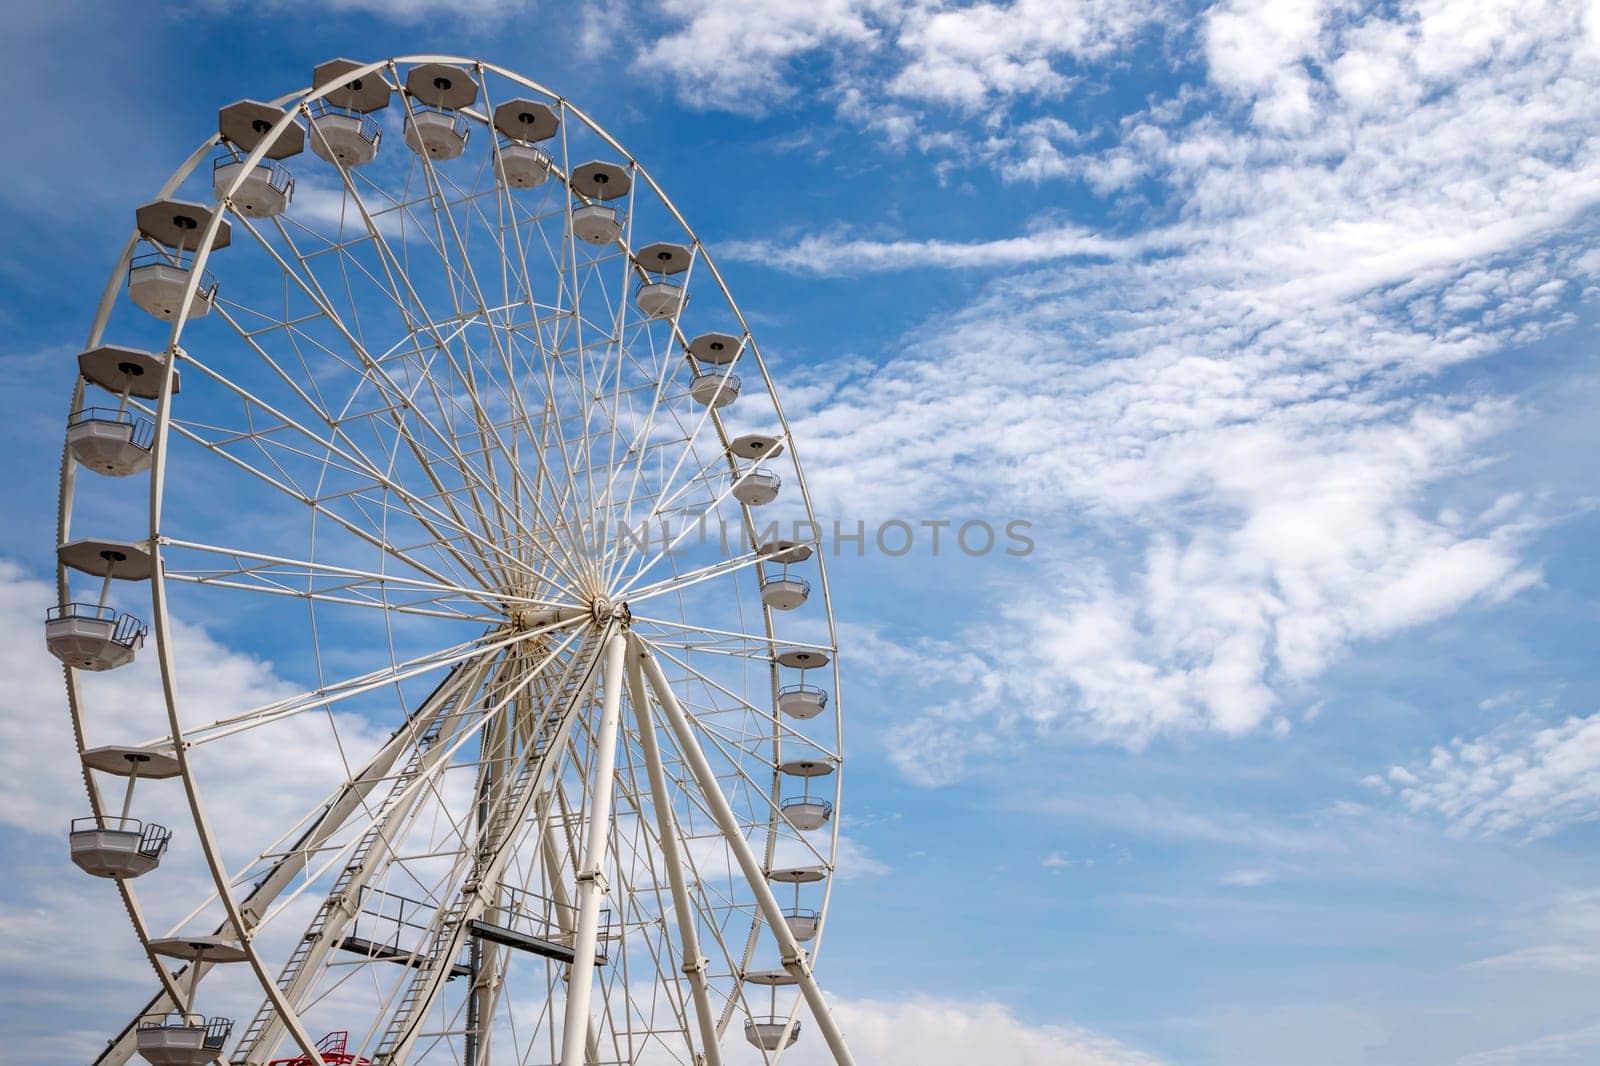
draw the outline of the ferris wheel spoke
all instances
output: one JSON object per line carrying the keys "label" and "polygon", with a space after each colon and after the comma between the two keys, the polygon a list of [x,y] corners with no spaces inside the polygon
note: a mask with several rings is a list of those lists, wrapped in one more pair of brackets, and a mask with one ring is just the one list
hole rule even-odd
{"label": "ferris wheel spoke", "polygon": [[[458,315],[470,315],[487,323],[492,323],[488,300],[482,289],[445,189],[446,182],[427,154],[421,154],[420,160],[432,207],[434,248],[450,274],[452,299]],[[491,436],[495,449],[510,463],[514,475],[520,478],[520,468],[484,410],[480,398],[480,385],[471,371],[471,359],[464,359],[461,366],[455,366],[455,359],[447,353],[459,379],[463,382],[474,405],[479,432],[484,438],[482,447],[487,453]],[[502,361],[510,361],[508,348],[501,330],[489,328],[489,338]],[[514,393],[509,378],[502,383],[502,393]],[[504,261],[504,247],[495,231],[491,229],[501,253],[500,259]],[[460,266],[453,265],[449,249],[455,247]],[[411,103],[407,100],[408,117],[414,115]],[[525,425],[524,430],[532,438],[532,427]],[[463,296],[470,301],[470,305],[462,305]]]}
{"label": "ferris wheel spoke", "polygon": [[689,679],[731,702],[761,723],[762,730],[741,739],[722,735],[699,715],[690,717],[692,721],[720,743],[734,743],[743,746],[763,743],[770,747],[774,742],[787,738],[804,745],[807,750],[831,758],[838,758],[840,754],[812,740],[803,732],[785,722],[775,710],[762,708],[687,663],[667,650],[671,645],[652,640],[651,645],[665,660],[682,670]]}
{"label": "ferris wheel spoke", "polygon": [[[183,740],[191,747],[215,742],[233,734],[322,708],[467,660],[491,655],[506,647],[529,641],[577,624],[588,624],[587,614],[575,612],[534,627],[505,634],[498,631],[480,639],[463,643],[390,665],[368,673],[327,684],[186,730]],[[146,743],[150,747],[171,746],[171,737],[159,737]]]}
{"label": "ferris wheel spoke", "polygon": [[[503,309],[525,306],[530,314],[530,332],[537,343],[541,359],[518,366],[514,357],[516,346],[509,342],[517,335],[509,330],[492,330],[502,375],[497,397],[511,409],[517,420],[513,425],[521,429],[521,437],[513,437],[513,459],[518,441],[526,439],[537,468],[533,484],[524,486],[530,502],[536,505],[542,497],[541,487],[556,482],[546,460],[548,424],[542,430],[528,411],[522,389],[513,386],[522,380],[544,383],[553,355],[541,328],[539,309],[526,262],[526,252],[519,239],[515,239],[517,220],[509,188],[495,181],[495,201],[506,221],[496,225],[483,214],[481,202],[474,202],[473,207],[500,250],[504,284]],[[552,382],[546,389],[546,404],[539,421],[547,420],[555,414]],[[570,532],[572,523],[557,500],[556,512],[562,516],[562,525]],[[513,239],[508,245],[504,232],[507,226],[512,227]],[[513,292],[512,277],[517,278],[517,291]],[[557,312],[548,317],[553,320],[560,316]],[[521,265],[520,273],[514,268],[519,261]]]}
{"label": "ferris wheel spoke", "polygon": [[[374,521],[361,505],[363,499],[359,494],[343,491],[326,498],[313,497],[219,446],[187,424],[173,420],[171,427],[178,435],[221,458],[233,468],[248,474],[261,483],[297,502],[307,505],[316,513],[380,552],[405,564],[444,586],[466,587],[460,580],[421,559],[418,554],[425,548],[438,550],[448,570],[461,558],[460,549],[452,539],[442,536],[414,546],[408,551],[398,548],[384,536],[383,523]],[[350,503],[362,520],[361,524],[333,508],[332,503]],[[387,513],[392,509],[380,494],[379,499],[371,501]],[[471,531],[461,530],[461,536],[471,539]]]}
{"label": "ferris wheel spoke", "polygon": [[[629,182],[627,235],[624,241],[624,252],[612,269],[621,273],[614,305],[610,298],[610,291],[602,285],[599,291],[605,296],[609,327],[604,332],[606,343],[603,353],[603,363],[597,372],[597,389],[603,387],[606,374],[613,375],[609,412],[603,400],[598,404],[601,415],[609,421],[609,432],[604,434],[608,449],[604,469],[609,472],[615,470],[617,442],[623,431],[619,418],[628,359],[626,340],[627,332],[628,289],[633,270],[632,235],[635,187]],[[606,504],[610,494],[610,478],[603,479],[597,492],[592,474],[588,480],[590,509],[598,519],[606,514]],[[596,543],[593,548],[597,556],[603,555],[606,546],[602,543]],[[591,472],[596,468],[592,452],[585,463]]]}
{"label": "ferris wheel spoke", "polygon": [[832,645],[787,638],[779,641],[771,635],[721,629],[681,622],[659,616],[636,614],[633,619],[635,627],[652,626],[687,634],[704,636],[704,640],[693,640],[686,636],[669,636],[664,634],[652,638],[652,643],[691,651],[732,652],[738,653],[741,647],[749,657],[770,659],[774,648],[781,644],[785,648],[807,649],[832,653]]}
{"label": "ferris wheel spoke", "polygon": [[[683,445],[678,459],[671,471],[653,491],[644,495],[655,503],[642,521],[647,523],[661,512],[663,496],[693,449],[693,441],[705,422],[706,414],[684,436],[658,440],[654,439],[656,420],[668,387],[683,364],[682,360],[674,359],[669,350],[658,373],[650,404],[640,427],[634,435],[626,454],[633,457],[632,463],[618,469],[606,486],[606,503],[609,504],[612,489],[626,469],[629,479],[627,493],[621,504],[620,522],[631,526],[634,522],[634,508],[639,495],[641,476],[647,464],[659,450],[669,446]],[[620,542],[613,545],[607,556],[608,575],[613,581],[632,558],[633,551],[623,552]],[[681,423],[674,414],[673,418],[682,430]]]}
{"label": "ferris wheel spoke", "polygon": [[[685,446],[672,470],[662,480],[659,488],[652,498],[653,505],[644,520],[670,513],[683,496],[697,487],[704,489],[711,481],[712,472],[722,467],[732,475],[737,468],[728,452],[726,434],[713,407],[708,407],[682,440]],[[715,432],[717,447],[708,458],[699,462],[694,443],[709,425]],[[733,478],[729,476],[726,484],[698,514],[708,514],[716,510],[731,494]],[[698,460],[684,472],[684,467],[692,454]],[[631,514],[633,498],[630,493],[629,508]]]}
{"label": "ferris wheel spoke", "polygon": [[[650,799],[657,821],[657,838],[662,849],[662,861],[666,868],[682,954],[681,968],[689,980],[706,1066],[720,1066],[721,1061],[715,1019],[711,1008],[705,972],[706,961],[700,950],[697,922],[683,876],[683,862],[679,850],[678,828],[669,794],[637,648],[630,647],[627,665],[629,698],[634,710],[637,735],[648,780]],[[640,821],[644,821],[643,812],[636,803]]]}
{"label": "ferris wheel spoke", "polygon": [[[170,579],[218,587],[305,598],[315,601],[374,608],[496,625],[504,622],[507,610],[557,609],[564,604],[530,597],[508,596],[460,585],[448,585],[306,560],[291,559],[243,549],[164,538],[161,543],[167,548],[219,557],[228,564],[199,565],[200,561],[164,559],[164,574]],[[417,597],[411,602],[396,602],[392,593],[404,593]]]}
{"label": "ferris wheel spoke", "polygon": [[[622,590],[630,603],[642,602],[664,595],[679,592],[703,582],[737,573],[768,561],[766,556],[753,550],[746,553],[679,575],[639,588],[625,585]],[[658,553],[658,559],[668,554],[664,551]]]}
{"label": "ferris wheel spoke", "polygon": [[[709,502],[697,511],[685,511],[681,528],[667,538],[655,556],[644,557],[637,543],[620,541],[614,547],[611,574],[619,574],[636,558],[642,559],[638,566],[623,580],[630,584],[641,579],[653,565],[674,552],[690,534],[698,532],[703,542],[704,536],[704,519],[715,514],[732,493],[733,479],[729,478],[725,484],[711,490],[714,494]],[[711,467],[727,460],[713,459],[694,473],[694,481],[687,482],[670,500],[659,500],[641,521],[647,530],[652,519],[658,519],[667,513],[668,504],[699,481]]]}
{"label": "ferris wheel spoke", "polygon": [[[690,455],[697,455],[696,442],[707,422],[702,422],[674,437],[656,440],[649,444],[641,444],[627,496],[620,503],[626,521],[646,523],[677,511],[697,519],[715,512],[731,493],[731,478],[725,487],[713,488],[712,472],[729,463],[720,448],[709,459],[695,461],[685,473],[684,467]],[[680,454],[672,469],[653,486],[640,491],[640,472],[647,461],[669,448],[676,449]],[[676,506],[685,495],[697,489],[711,498],[698,508]],[[625,570],[633,554],[614,551],[610,563],[614,576]],[[641,518],[635,518],[636,507],[643,504],[650,505]],[[646,425],[645,433],[653,432],[654,425]]]}
{"label": "ferris wheel spoke", "polygon": [[[421,298],[414,287],[400,280],[406,276],[401,259],[396,255],[359,194],[348,168],[337,164],[347,200],[352,202],[363,221],[388,283],[387,295],[411,324],[414,333],[419,329],[431,337],[438,350],[449,352],[434,321],[423,309]],[[454,436],[433,425],[432,421],[415,406],[408,411],[409,416],[425,427],[455,460],[457,470],[475,502],[480,489],[497,496],[463,457]],[[306,289],[307,294],[322,305],[325,315],[343,332],[359,355],[366,359],[366,350],[344,326],[326,299],[314,294],[301,278],[279,256],[281,266]],[[416,457],[439,492],[446,492],[432,464],[419,453]],[[397,392],[387,374],[374,366],[374,374],[392,392]],[[446,494],[446,503],[458,520],[462,521],[451,497]],[[521,477],[513,464],[512,475]],[[299,262],[310,272],[303,257]]]}
{"label": "ferris wheel spoke", "polygon": [[[500,543],[459,520],[459,512],[446,512],[433,502],[410,491],[363,454],[345,451],[343,442],[324,437],[287,416],[204,363],[189,357],[185,361],[273,420],[272,427],[255,427],[223,433],[219,427],[204,427],[175,419],[171,425],[185,438],[221,456],[298,501],[313,506],[355,533],[347,518],[329,509],[329,504],[354,499],[391,509],[390,496],[404,504],[400,512],[436,538],[434,544],[470,573],[477,571],[465,550],[456,547],[446,532],[468,539],[470,550],[508,570],[514,568],[549,586],[577,595],[554,575],[537,569],[513,554]],[[275,460],[271,449],[281,449],[305,458],[336,456],[345,472],[360,479],[354,484],[321,491],[297,485]],[[278,475],[261,471],[235,453],[234,448],[247,448],[265,456],[277,466]],[[296,449],[278,439],[288,433],[307,442],[309,449]],[[363,530],[358,534],[371,543],[376,539],[376,530]],[[412,558],[408,563],[430,573]]]}
{"label": "ferris wheel spoke", "polygon": [[[398,778],[389,799],[375,815],[365,837],[380,846],[360,851],[359,865],[347,865],[340,884],[335,885],[324,908],[328,920],[318,928],[316,942],[304,951],[325,953],[339,938],[350,915],[343,901],[369,884],[379,885],[379,892],[392,893],[396,874],[430,900],[435,914],[429,930],[437,928],[445,912],[444,904],[459,894],[474,855],[483,844],[465,823],[469,815],[451,816],[438,782],[454,766],[464,766],[456,757],[465,745],[488,730],[504,732],[507,712],[524,690],[544,673],[580,635],[575,633],[531,668],[517,668],[510,658],[501,658],[494,670],[483,670],[482,708],[458,715],[455,730],[443,733],[425,755],[432,765],[414,779]],[[424,880],[403,851],[402,842],[424,813],[418,799],[432,797],[434,808],[445,812],[445,837],[430,834],[431,849],[446,848],[442,854],[455,854],[455,862],[431,883]],[[291,968],[280,979],[290,1000],[298,1003],[315,988]],[[480,812],[479,827],[498,824],[498,810],[491,810],[485,818]],[[267,1026],[260,1046],[270,1054],[273,1031]],[[324,871],[345,860],[346,850],[327,860]],[[292,897],[281,902],[274,914],[282,913],[293,901]],[[530,749],[522,754],[523,763],[540,756]],[[499,802],[511,804],[515,798],[504,792]],[[469,704],[478,701],[468,688]],[[413,952],[412,965],[421,964]],[[487,770],[480,764],[479,777]]]}
{"label": "ferris wheel spoke", "polygon": [[[675,315],[669,324],[668,338],[660,357],[660,368],[652,365],[650,375],[656,386],[642,425],[629,448],[629,454],[637,455],[629,473],[629,484],[624,511],[624,520],[632,520],[634,500],[647,455],[640,445],[650,440],[656,417],[662,410],[662,401],[669,385],[678,372],[687,368],[687,360],[680,356],[677,345],[683,341]],[[704,426],[710,423],[715,424],[715,408],[708,404],[682,439],[685,445],[672,469],[663,480],[656,493],[658,502],[671,486],[684,462],[693,451],[693,443]],[[691,249],[690,263],[682,282],[686,290],[691,281],[698,248],[697,242]],[[645,336],[654,341],[647,320],[641,327]],[[681,430],[683,425],[674,412],[670,412]],[[640,277],[645,278],[643,269],[635,265]],[[607,484],[606,489],[608,499],[613,485]],[[646,521],[656,514],[653,508]]]}

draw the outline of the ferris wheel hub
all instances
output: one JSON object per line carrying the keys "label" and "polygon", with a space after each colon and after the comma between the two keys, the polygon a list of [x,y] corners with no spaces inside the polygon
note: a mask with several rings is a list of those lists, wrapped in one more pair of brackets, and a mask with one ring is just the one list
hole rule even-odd
{"label": "ferris wheel hub", "polygon": [[626,602],[614,602],[607,596],[601,595],[594,598],[591,605],[591,613],[596,623],[604,625],[613,621],[622,628],[628,628],[631,623],[631,610]]}

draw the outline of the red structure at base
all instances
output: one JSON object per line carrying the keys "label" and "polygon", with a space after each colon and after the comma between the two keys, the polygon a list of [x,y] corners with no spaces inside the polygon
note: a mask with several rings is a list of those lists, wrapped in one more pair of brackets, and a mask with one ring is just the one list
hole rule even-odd
{"label": "red structure at base", "polygon": [[[336,1031],[328,1033],[315,1045],[319,1055],[326,1066],[371,1066],[370,1060],[347,1053],[348,1031]],[[310,1057],[302,1056],[273,1060],[268,1066],[314,1066]]]}

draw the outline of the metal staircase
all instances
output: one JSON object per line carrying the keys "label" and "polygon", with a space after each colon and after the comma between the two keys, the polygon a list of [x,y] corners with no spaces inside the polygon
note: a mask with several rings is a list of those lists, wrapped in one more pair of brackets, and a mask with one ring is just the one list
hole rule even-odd
{"label": "metal staircase", "polygon": [[469,924],[481,915],[495,893],[504,854],[527,815],[553,745],[564,736],[589,687],[591,676],[598,667],[603,638],[586,639],[568,665],[548,704],[561,713],[545,715],[531,751],[519,760],[516,775],[495,801],[494,810],[479,837],[472,868],[452,904],[438,915],[424,954],[416,960],[414,972],[372,1057],[374,1066],[393,1066],[401,1061],[419,1025],[470,934]]}
{"label": "metal staircase", "polygon": [[[343,920],[353,913],[356,905],[352,890],[364,870],[371,851],[383,837],[388,818],[402,801],[407,789],[427,767],[426,756],[445,728],[463,713],[458,710],[465,687],[458,684],[430,719],[416,742],[410,758],[401,772],[394,777],[389,792],[373,814],[371,824],[359,841],[306,931],[282,969],[275,984],[287,996],[299,980],[309,959],[332,920]],[[277,1013],[271,999],[266,999],[261,1005],[235,1048],[231,1061],[236,1066],[243,1066],[250,1061],[258,1043]]]}

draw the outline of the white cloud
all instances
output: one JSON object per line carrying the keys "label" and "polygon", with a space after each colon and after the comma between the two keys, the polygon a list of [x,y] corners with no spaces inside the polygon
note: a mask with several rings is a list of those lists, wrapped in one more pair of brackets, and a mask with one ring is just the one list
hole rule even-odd
{"label": "white cloud", "polygon": [[1071,78],[1057,67],[1061,60],[1083,63],[1106,56],[1163,13],[1163,4],[1124,4],[1113,0],[1016,0],[1010,3],[979,3],[968,6],[910,5],[896,43],[902,58],[898,72],[889,80],[888,89],[895,95],[974,109],[996,97],[1060,94],[1072,84]]}
{"label": "white cloud", "polygon": [[[751,113],[797,95],[802,81],[831,106],[866,128],[891,128],[899,141],[908,137],[910,117],[896,101],[951,106],[973,112],[992,100],[1057,96],[1073,85],[1072,67],[1111,55],[1161,16],[1165,4],[1130,5],[1107,0],[1015,0],[964,5],[916,0],[820,0],[814,3],[765,2],[732,6],[707,0],[672,0],[650,9],[634,8],[636,18],[661,24],[663,30],[638,47],[637,62],[644,72],[669,77],[683,98],[699,106]],[[826,56],[826,75],[791,79],[794,66]]]}
{"label": "white cloud", "polygon": [[887,241],[850,238],[846,235],[808,235],[789,245],[768,241],[733,242],[720,249],[727,258],[763,263],[786,272],[825,275],[839,275],[920,268],[941,269],[991,269],[1068,259],[1099,259],[1122,258],[1138,252],[1144,243],[1105,237],[1074,225],[1048,226],[1023,236],[974,242],[957,242],[934,239]]}
{"label": "white cloud", "polygon": [[1245,868],[1232,871],[1224,875],[1220,880],[1221,884],[1228,887],[1253,888],[1268,884],[1275,880],[1275,875],[1269,871],[1260,869]]}
{"label": "white cloud", "polygon": [[1315,50],[1325,10],[1332,6],[1324,0],[1229,0],[1212,8],[1206,16],[1205,38],[1207,59],[1213,82],[1231,90],[1245,92],[1257,98],[1254,114],[1257,121],[1268,126],[1294,126],[1312,116],[1312,82],[1301,62]]}
{"label": "white cloud", "polygon": [[888,875],[892,870],[891,866],[877,858],[862,844],[850,834],[841,834],[835,856],[838,878],[842,881]]}
{"label": "white cloud", "polygon": [[[1425,490],[1467,468],[1473,455],[1513,414],[1505,405],[1483,400],[1464,405],[1405,395],[1381,384],[1386,373],[1405,378],[1470,346],[1405,330],[1382,299],[1346,307],[1302,304],[1305,318],[1263,316],[1245,351],[1234,312],[1171,302],[1170,264],[1100,266],[1056,275],[1003,283],[896,363],[850,379],[798,421],[824,507],[856,514],[893,504],[897,513],[948,513],[961,501],[984,501],[987,519],[1031,516],[1043,548],[1026,583],[999,596],[1007,634],[1031,634],[1031,641],[974,639],[968,654],[990,653],[989,668],[1008,681],[1003,690],[961,699],[902,729],[896,755],[924,780],[949,779],[965,755],[994,741],[970,719],[993,712],[1040,720],[1081,713],[1099,735],[1138,743],[1166,729],[1201,727],[1237,734],[1260,726],[1277,704],[1279,685],[1309,681],[1350,644],[1439,617],[1477,599],[1509,596],[1536,578],[1518,559],[1522,507],[1447,520],[1422,509]],[[1064,513],[1086,530],[1072,548],[1056,533]]]}
{"label": "white cloud", "polygon": [[[1502,38],[1428,3],[1367,12],[1310,5],[1219,7],[1213,76],[1242,91],[1275,92],[1272,71],[1291,67],[1316,81],[1317,122],[1263,127],[1223,122],[1191,86],[1123,123],[1117,144],[1097,157],[1166,188],[1176,220],[1110,239],[1065,222],[1014,239],[873,241],[827,232],[786,247],[746,246],[775,267],[837,272],[953,266],[994,269],[1048,260],[1051,268],[992,280],[967,307],[931,318],[881,367],[842,361],[820,373],[795,422],[824,511],[942,513],[980,506],[986,518],[1032,517],[1040,546],[1031,575],[994,595],[1006,621],[971,632],[963,654],[1003,681],[928,709],[896,730],[894,757],[912,778],[929,784],[959,777],[968,758],[1003,746],[1021,724],[1078,721],[1093,735],[1136,745],[1169,730],[1289,730],[1276,709],[1355,645],[1518,594],[1541,579],[1523,553],[1544,512],[1537,492],[1479,496],[1499,435],[1529,415],[1512,399],[1440,385],[1443,370],[1539,341],[1574,322],[1568,303],[1600,267],[1572,237],[1600,196],[1600,152],[1586,132],[1600,117],[1600,67],[1576,34],[1577,15],[1556,4],[1528,13],[1486,4],[1484,17]],[[1322,87],[1322,70],[1344,71],[1341,90]],[[1449,56],[1474,56],[1469,74]]]}
{"label": "white cloud", "polygon": [[868,17],[883,4],[875,0],[816,0],[804,4],[775,0],[735,5],[709,0],[668,0],[653,10],[674,28],[656,37],[639,52],[638,61],[645,73],[671,77],[682,95],[692,103],[742,112],[756,111],[792,93],[785,79],[789,63],[797,57],[823,48],[832,51],[872,44],[879,33]]}
{"label": "white cloud", "polygon": [[1400,801],[1412,812],[1443,817],[1457,833],[1520,834],[1533,838],[1549,835],[1563,826],[1600,817],[1600,717],[1600,713],[1549,725],[1523,715],[1475,739],[1459,737],[1434,749],[1425,763],[1390,769],[1388,779],[1397,788]]}
{"label": "white cloud", "polygon": [[[1003,1063],[1007,1066],[1157,1066],[1158,1060],[1111,1039],[1068,1025],[1029,1025],[1001,1004],[920,998],[906,1002],[867,1000],[838,1000],[832,1010],[857,1061],[883,1066],[965,1066],[973,1062]],[[830,1061],[820,1039],[809,1033],[785,1059],[801,1066],[817,1066]]]}

